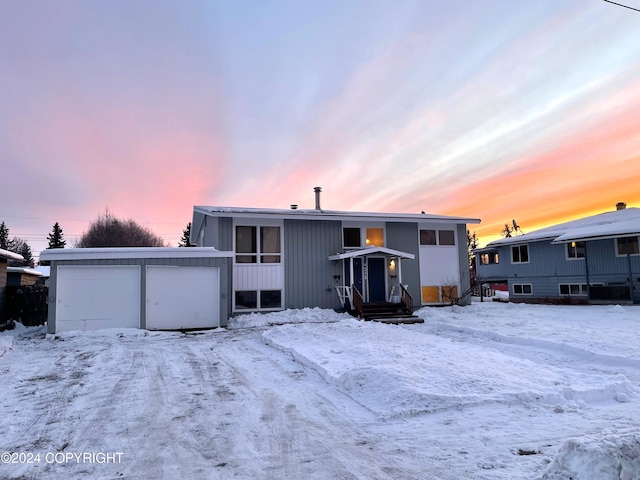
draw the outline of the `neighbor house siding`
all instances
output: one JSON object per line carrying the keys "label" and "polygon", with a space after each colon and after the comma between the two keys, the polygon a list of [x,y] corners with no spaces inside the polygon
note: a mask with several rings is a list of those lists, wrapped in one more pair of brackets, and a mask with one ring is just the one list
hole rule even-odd
{"label": "neighbor house siding", "polygon": [[341,284],[341,262],[327,260],[329,256],[342,251],[342,227],[340,221],[284,220],[284,227],[285,300],[285,308],[297,308],[314,307],[339,309],[341,306],[334,287]]}
{"label": "neighbor house siding", "polygon": [[4,313],[5,293],[6,286],[7,280],[7,260],[3,258],[0,258],[0,320]]}
{"label": "neighbor house siding", "polygon": [[418,228],[416,223],[399,222],[386,222],[387,247],[395,250],[415,254],[415,260],[401,260],[402,283],[406,286],[414,301],[414,306],[419,307],[421,303],[420,276],[419,261],[418,232]]}
{"label": "neighbor house siding", "polygon": [[[141,266],[141,292],[146,292],[146,271],[144,267],[152,265],[163,266],[206,267],[219,267],[220,277],[220,318],[221,326],[226,326],[228,316],[231,310],[231,281],[230,272],[232,259],[221,257],[204,257],[202,258],[171,258],[109,259],[59,260],[51,262],[49,297],[49,312],[48,316],[49,322],[48,329],[49,333],[55,333],[57,270],[57,266],[85,266],[136,265]],[[141,328],[145,328],[146,304],[143,297],[140,307]]]}

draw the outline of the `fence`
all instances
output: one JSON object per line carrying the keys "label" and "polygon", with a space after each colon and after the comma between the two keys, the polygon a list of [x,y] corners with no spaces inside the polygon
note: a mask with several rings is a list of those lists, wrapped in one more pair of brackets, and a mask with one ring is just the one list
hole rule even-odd
{"label": "fence", "polygon": [[5,294],[5,319],[18,321],[25,326],[37,326],[45,324],[47,320],[48,308],[48,287],[43,285],[33,285],[29,286],[7,286]]}

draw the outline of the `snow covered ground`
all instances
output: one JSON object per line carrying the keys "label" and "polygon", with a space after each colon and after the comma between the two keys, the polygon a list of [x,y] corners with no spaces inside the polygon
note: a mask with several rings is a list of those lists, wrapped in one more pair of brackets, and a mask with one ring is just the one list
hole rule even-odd
{"label": "snow covered ground", "polygon": [[228,329],[188,333],[115,330],[47,336],[42,328],[17,330],[0,334],[0,478],[209,479],[504,479],[577,480],[640,479],[640,308],[629,306],[550,306],[487,302],[464,307],[426,308],[419,311],[426,323],[399,326],[360,321],[331,311],[314,309],[237,317]]}

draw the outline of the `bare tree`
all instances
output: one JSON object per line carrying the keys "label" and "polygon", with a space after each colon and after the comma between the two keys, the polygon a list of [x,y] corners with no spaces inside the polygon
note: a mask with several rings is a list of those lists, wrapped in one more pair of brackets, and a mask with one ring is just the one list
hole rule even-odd
{"label": "bare tree", "polygon": [[146,227],[141,226],[131,219],[124,220],[116,218],[108,210],[103,214],[98,216],[98,219],[91,223],[90,227],[82,236],[75,246],[81,248],[104,247],[162,247],[166,246],[164,240],[154,234]]}

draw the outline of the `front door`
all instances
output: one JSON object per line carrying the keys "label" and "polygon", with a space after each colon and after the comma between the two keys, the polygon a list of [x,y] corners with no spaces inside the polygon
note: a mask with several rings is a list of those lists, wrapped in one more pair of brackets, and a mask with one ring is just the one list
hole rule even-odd
{"label": "front door", "polygon": [[369,257],[367,261],[368,267],[369,302],[382,302],[386,301],[386,286],[385,263],[385,259],[378,257]]}
{"label": "front door", "polygon": [[354,285],[362,295],[363,293],[362,282],[363,278],[362,267],[362,257],[356,257],[352,259],[353,263],[354,276],[353,283],[350,277],[350,264],[348,260],[344,262],[344,269],[345,285],[348,286]]}

